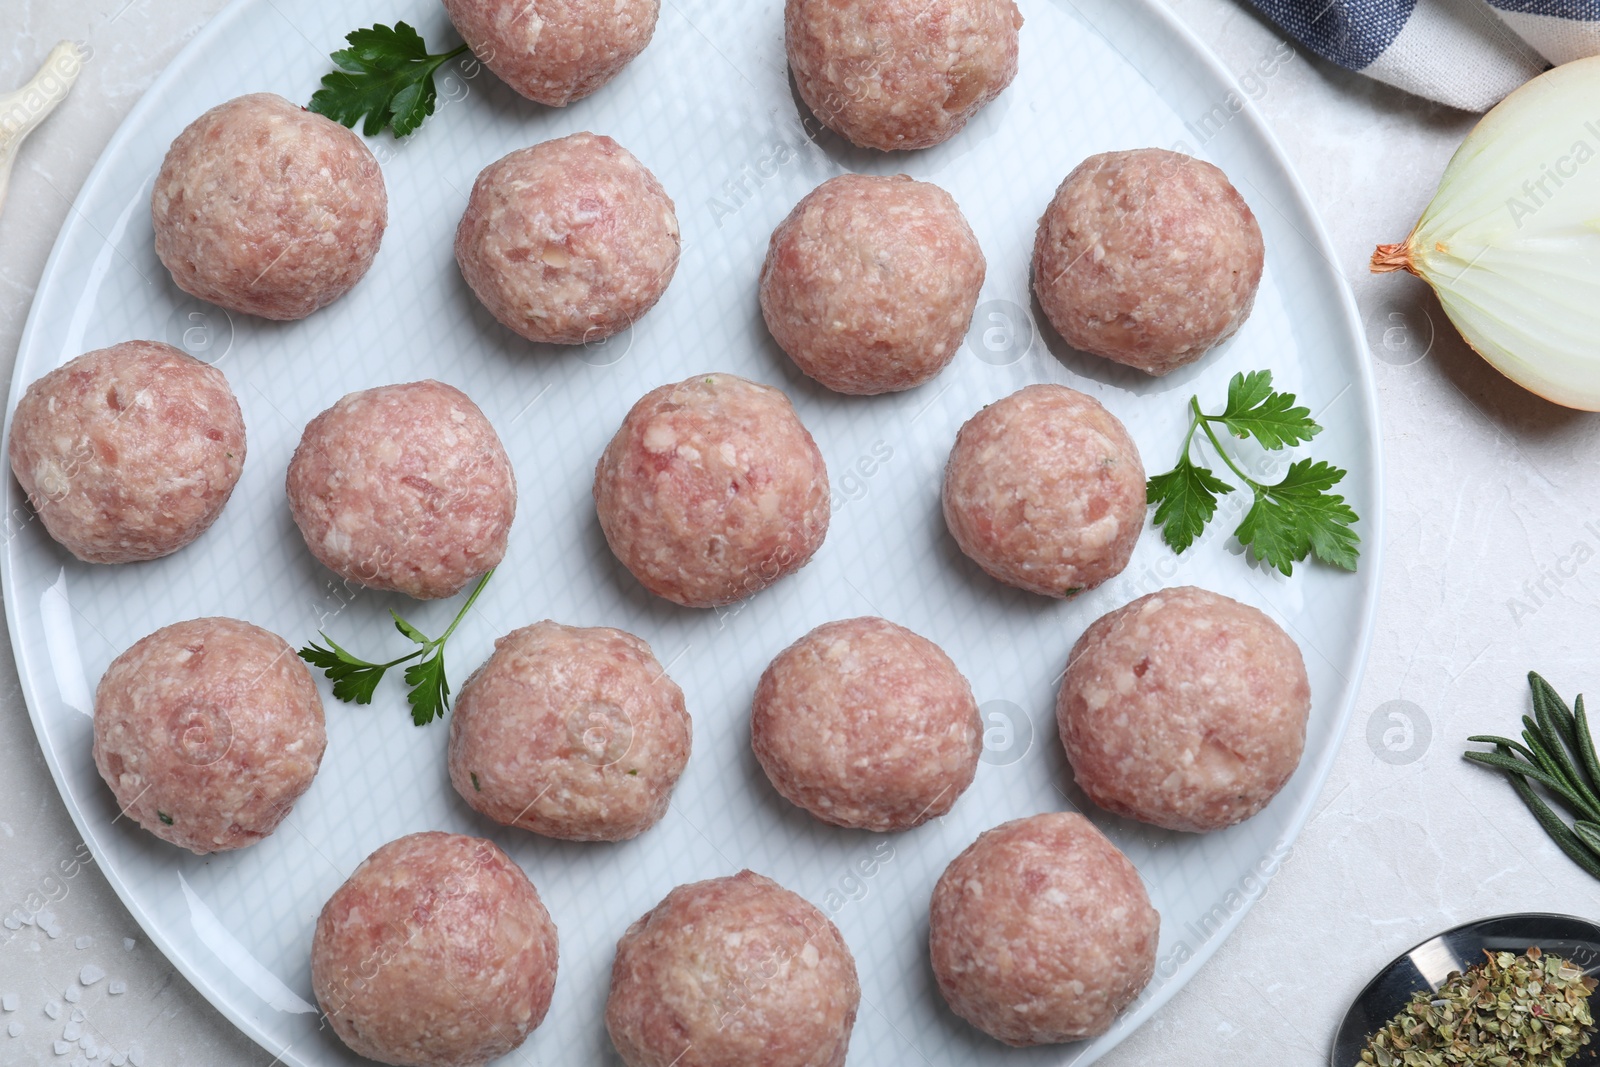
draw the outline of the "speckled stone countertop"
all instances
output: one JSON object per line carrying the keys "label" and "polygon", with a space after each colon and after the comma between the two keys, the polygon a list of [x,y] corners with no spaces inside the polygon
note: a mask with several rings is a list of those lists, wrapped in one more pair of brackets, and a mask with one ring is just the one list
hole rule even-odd
{"label": "speckled stone countertop", "polygon": [[[1365,262],[1375,243],[1403,239],[1474,117],[1418,101],[1297,52],[1239,0],[1171,0],[1172,8],[1215,50],[1276,131],[1331,232],[1338,266],[1353,288],[1368,329],[1381,401],[1388,491],[1387,558],[1375,643],[1353,720],[1315,814],[1258,903],[1195,980],[1103,1062],[1110,1067],[1239,1063],[1299,1067],[1326,1062],[1333,1028],[1349,1000],[1379,966],[1415,942],[1458,921],[1509,911],[1548,910],[1600,916],[1600,886],[1563,858],[1501,781],[1459,759],[1466,734],[1512,730],[1526,702],[1525,671],[1538,668],[1566,695],[1600,684],[1600,461],[1600,417],[1561,410],[1511,386],[1464,347],[1423,284],[1405,276],[1370,277]],[[47,922],[0,931],[0,1065],[69,1064],[89,1051],[57,1044],[68,1034],[87,1035],[99,1063],[261,1065],[274,1061],[213,1010],[146,940],[84,851],[39,754],[8,651],[0,661],[0,913],[39,893],[49,896]],[[86,174],[135,100],[224,0],[10,0],[0,7],[0,90],[23,82],[59,38],[89,42],[94,54],[69,98],[23,147],[0,224],[0,346],[7,376],[46,256]]]}

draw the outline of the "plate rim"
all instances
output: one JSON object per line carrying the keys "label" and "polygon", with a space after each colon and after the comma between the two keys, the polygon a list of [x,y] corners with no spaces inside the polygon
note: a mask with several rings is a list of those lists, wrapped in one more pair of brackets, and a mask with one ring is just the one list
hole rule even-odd
{"label": "plate rim", "polygon": [[[1288,188],[1311,230],[1306,240],[1327,263],[1348,343],[1354,353],[1355,382],[1365,418],[1365,444],[1372,458],[1371,489],[1375,510],[1361,518],[1364,527],[1362,563],[1367,583],[1360,610],[1361,630],[1353,646],[1355,668],[1347,679],[1347,696],[1335,710],[1330,739],[1331,755],[1314,769],[1304,798],[1288,817],[1280,842],[1293,848],[1321,797],[1345,739],[1366,672],[1375,632],[1385,556],[1386,485],[1381,415],[1372,360],[1359,357],[1366,350],[1360,314],[1349,281],[1337,266],[1336,252],[1323,219],[1279,138],[1248,96],[1237,92],[1237,79],[1203,39],[1162,0],[1116,0],[1136,19],[1150,19],[1187,51],[1190,60],[1220,86],[1227,86],[1241,105],[1235,117],[1243,119]],[[214,1010],[261,1048],[287,1064],[303,1063],[236,1007],[147,915],[116,866],[106,864],[98,829],[91,829],[82,808],[72,802],[56,752],[40,741],[44,734],[35,679],[22,671],[23,649],[14,595],[13,553],[8,540],[0,554],[0,591],[20,688],[34,735],[64,806],[99,870],[142,931]],[[72,221],[103,184],[115,158],[155,106],[159,94],[180,78],[184,61],[222,35],[250,8],[273,0],[231,0],[185,43],[144,91],[106,143],[72,203],[40,275],[17,348],[2,430],[8,441],[14,408],[25,387],[23,354],[33,346],[39,296],[54,286]],[[1117,1019],[1112,1032],[1124,1031],[1113,1045],[1067,1060],[1076,1067],[1087,1067],[1134,1032],[1192,980],[1234,932],[1282,867],[1262,877],[1263,891],[1249,896],[1182,965],[1189,974],[1166,981]],[[1080,0],[1048,0],[1069,9],[1104,40],[1099,24],[1083,10]],[[1148,82],[1143,68],[1133,68]],[[7,493],[17,491],[14,478]]]}

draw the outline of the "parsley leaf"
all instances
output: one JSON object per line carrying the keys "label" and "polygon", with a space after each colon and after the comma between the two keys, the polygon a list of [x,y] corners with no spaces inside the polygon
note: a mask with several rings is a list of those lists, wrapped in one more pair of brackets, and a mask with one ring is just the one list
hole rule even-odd
{"label": "parsley leaf", "polygon": [[1287,575],[1292,575],[1292,563],[1313,554],[1323,562],[1351,571],[1356,570],[1359,538],[1350,527],[1358,518],[1342,497],[1326,491],[1343,479],[1345,472],[1326,463],[1301,460],[1292,464],[1283,480],[1276,485],[1255,487],[1255,502],[1236,531],[1237,540],[1251,547],[1252,554]]}
{"label": "parsley leaf", "polygon": [[1272,388],[1272,377],[1270,371],[1256,371],[1246,375],[1237,373],[1229,382],[1227,406],[1221,416],[1207,416],[1207,420],[1221,422],[1238,438],[1255,437],[1263,447],[1274,450],[1308,441],[1323,429],[1310,416],[1309,408],[1295,406],[1295,394],[1275,392]]}
{"label": "parsley leaf", "polygon": [[363,660],[350,654],[320,630],[319,634],[327,643],[328,649],[312,643],[299,650],[299,656],[315,667],[322,669],[333,684],[333,694],[337,700],[359,704],[370,704],[377,685],[388,668],[402,661],[378,664]]}
{"label": "parsley leaf", "polygon": [[1295,406],[1295,395],[1272,390],[1270,371],[1236,374],[1229,383],[1228,403],[1222,414],[1208,415],[1200,409],[1198,397],[1190,397],[1190,423],[1175,469],[1152,477],[1147,481],[1147,502],[1157,506],[1153,519],[1166,543],[1179,553],[1188,549],[1215,516],[1219,498],[1235,488],[1192,460],[1190,453],[1197,433],[1201,431],[1230,471],[1248,486],[1255,500],[1233,534],[1252,555],[1290,577],[1294,564],[1312,556],[1323,562],[1350,571],[1356,570],[1360,539],[1351,527],[1359,518],[1343,497],[1329,491],[1347,475],[1345,471],[1322,461],[1296,460],[1277,484],[1265,484],[1249,477],[1228,452],[1211,426],[1218,422],[1239,438],[1254,437],[1264,448],[1279,449],[1305,442],[1321,431],[1306,408]]}
{"label": "parsley leaf", "polygon": [[321,78],[322,87],[311,96],[309,109],[352,128],[365,116],[362,133],[372,137],[389,125],[397,139],[412,134],[435,109],[437,94],[434,73],[443,63],[468,50],[465,44],[443,54],[430,54],[420,34],[403,20],[390,27],[379,24],[347,34],[349,47],[330,54],[339,68]]}
{"label": "parsley leaf", "polygon": [[397,630],[415,643],[422,645],[430,645],[430,640],[419,630],[391,609],[390,613]]}
{"label": "parsley leaf", "polygon": [[359,704],[370,704],[377,687],[388,670],[402,664],[409,664],[404,673],[414,725],[423,726],[442,716],[449,708],[450,688],[446,674],[444,650],[446,644],[495,573],[491,570],[484,574],[449,626],[439,638],[431,639],[391,609],[390,613],[397,630],[419,647],[405,655],[384,663],[374,663],[355,656],[319,631],[328,648],[312,642],[299,650],[298,655],[307,662],[322,670],[333,683],[333,696],[340,701]]}
{"label": "parsley leaf", "polygon": [[405,671],[405,681],[410,690],[407,699],[412,711],[413,723],[418,726],[425,725],[442,715],[448,707],[450,688],[445,675],[443,655],[441,649],[432,656],[411,665]]}
{"label": "parsley leaf", "polygon": [[1189,548],[1215,514],[1219,495],[1231,492],[1234,487],[1216,478],[1210,470],[1193,464],[1186,453],[1172,471],[1151,477],[1147,484],[1147,503],[1157,505],[1153,521],[1162,528],[1163,540],[1179,554]]}

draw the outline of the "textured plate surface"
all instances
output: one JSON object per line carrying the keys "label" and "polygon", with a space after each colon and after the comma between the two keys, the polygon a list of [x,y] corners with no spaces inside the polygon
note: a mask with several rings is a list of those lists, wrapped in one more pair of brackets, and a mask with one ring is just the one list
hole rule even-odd
{"label": "textured plate surface", "polygon": [[[104,872],[152,939],[218,1008],[288,1065],[357,1062],[318,1022],[309,986],[309,938],[321,903],[374,847],[408,832],[441,827],[496,839],[532,876],[561,930],[561,974],[549,1020],[508,1063],[615,1063],[601,1020],[615,939],[675,884],[753,867],[808,897],[835,920],[857,956],[864,992],[850,1063],[1088,1064],[1146,1018],[1201,967],[1286,857],[1330,766],[1360,678],[1379,575],[1381,480],[1374,396],[1352,307],[1314,214],[1269,136],[1223,72],[1155,0],[1024,0],[1021,72],[1014,86],[952,142],[923,154],[887,156],[854,150],[801,116],[785,73],[780,0],[669,0],[652,46],[607,89],[562,111],[533,106],[469,63],[442,78],[440,112],[407,142],[374,141],[389,185],[391,225],[372,273],[348,297],[299,324],[227,316],[176,291],[154,256],[147,199],[169,141],[207,106],[261,89],[306,100],[348,29],[405,17],[437,47],[457,40],[438,5],[425,0],[239,0],[196,38],[135,108],[86,183],[43,276],[18,356],[10,406],[33,379],[81,352],[129,338],[164,338],[220,365],[243,405],[251,450],[240,486],[219,523],[196,544],[160,562],[113,568],[80,565],[45,536],[11,480],[0,577],[24,690],[42,748],[72,816]],[[114,655],[159,625],[207,614],[242,616],[301,644],[321,627],[371,655],[403,643],[386,622],[390,605],[435,632],[456,609],[349,589],[309,558],[282,499],[284,467],[306,421],[349,390],[428,376],[460,386],[483,406],[515,461],[522,501],[505,565],[449,647],[458,685],[502,633],[541,618],[625,627],[648,640],[684,690],[695,721],[694,755],[662,825],[625,845],[567,845],[487,825],[453,795],[445,769],[446,726],[413,729],[394,681],[369,709],[328,702],[329,748],[317,781],[276,835],[246,851],[201,859],[163,844],[118,815],[90,760],[92,686]],[[1305,761],[1282,794],[1253,821],[1207,837],[1164,833],[1088,810],[1139,868],[1164,919],[1156,979],[1110,1034],[1090,1044],[1006,1051],[945,1011],[926,963],[926,902],[940,870],[983,829],[1019,815],[1081,806],[1053,728],[1053,695],[1071,644],[1093,618],[1145,592],[1185,582],[1204,585],[1265,609],[1299,641],[1315,694]],[[978,408],[1032,381],[1058,381],[1095,395],[1127,424],[1152,471],[1171,465],[1191,391],[1217,403],[1232,372],[1264,366],[1325,424],[1314,452],[1351,470],[1344,489],[1362,518],[1364,556],[1357,576],[1306,565],[1290,580],[1246,563],[1229,536],[1232,498],[1203,542],[1179,560],[1147,529],[1125,574],[1074,603],[1055,603],[994,584],[959,554],[939,518],[938,480],[957,427]],[[748,602],[716,613],[682,610],[646,595],[605,549],[588,492],[594,461],[629,406],[649,388],[705,370],[731,371],[786,388],[824,452],[835,488],[833,530],[811,566]],[[1259,215],[1269,259],[1255,313],[1237,338],[1196,365],[1157,381],[1069,350],[1041,322],[1028,293],[1028,263],[1036,218],[1063,175],[1089,152],[1152,145],[1178,148],[1222,165]],[[982,241],[990,272],[968,343],[938,380],[909,393],[868,399],[833,396],[800,375],[764,333],[754,286],[770,230],[814,185],[843,170],[910,173],[951,190]],[[875,612],[939,641],[970,678],[989,727],[978,780],[948,816],[903,835],[877,836],[825,828],[775,796],[748,750],[747,706],[758,674],[775,652],[821,621]],[[495,324],[466,290],[451,257],[451,237],[477,170],[509,150],[585,128],[613,135],[652,168],[676,201],[686,248],[665,300],[627,334],[590,349],[534,348]]]}

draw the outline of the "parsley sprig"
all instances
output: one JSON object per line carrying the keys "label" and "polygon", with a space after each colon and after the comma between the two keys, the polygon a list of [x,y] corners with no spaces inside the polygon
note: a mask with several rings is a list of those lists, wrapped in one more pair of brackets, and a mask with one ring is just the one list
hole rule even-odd
{"label": "parsley sprig", "polygon": [[312,642],[298,651],[300,657],[323,671],[332,682],[334,698],[347,703],[370,704],[377,687],[388,669],[409,663],[404,673],[414,725],[423,726],[441,716],[449,707],[450,689],[445,670],[444,647],[494,574],[492,568],[480,580],[449,626],[438,639],[431,639],[391,609],[390,613],[397,630],[420,647],[405,655],[383,663],[375,663],[353,655],[323,632],[318,631],[327,648]]}
{"label": "parsley sprig", "polygon": [[1161,528],[1163,540],[1178,553],[1188,549],[1216,514],[1219,498],[1236,488],[1190,458],[1197,433],[1202,433],[1231,472],[1250,488],[1255,500],[1234,535],[1258,559],[1289,576],[1294,564],[1312,555],[1325,563],[1355,571],[1360,537],[1349,527],[1359,518],[1341,496],[1329,492],[1348,472],[1321,461],[1296,460],[1277,484],[1265,484],[1249,477],[1228,453],[1213,426],[1219,425],[1239,439],[1253,438],[1268,450],[1301,445],[1322,431],[1306,407],[1296,406],[1294,394],[1273,391],[1270,371],[1237,374],[1230,380],[1226,408],[1219,414],[1205,414],[1196,395],[1190,398],[1191,421],[1176,468],[1147,480],[1147,502],[1156,505],[1154,521]]}
{"label": "parsley sprig", "polygon": [[443,54],[430,54],[419,32],[401,20],[392,27],[379,24],[352,32],[345,37],[350,47],[330,54],[339,69],[326,74],[309,102],[309,109],[352,128],[364,116],[363,134],[373,136],[389,125],[397,138],[409,135],[434,111],[437,94],[433,73],[444,63],[468,50],[465,44]]}

